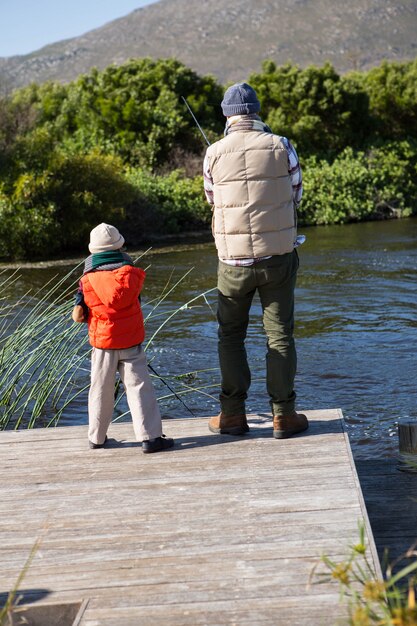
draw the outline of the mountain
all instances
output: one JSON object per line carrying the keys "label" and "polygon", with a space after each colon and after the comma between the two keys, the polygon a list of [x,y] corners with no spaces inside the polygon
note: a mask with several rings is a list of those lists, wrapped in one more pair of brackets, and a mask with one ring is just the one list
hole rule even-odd
{"label": "mountain", "polygon": [[200,74],[214,74],[222,84],[247,79],[251,72],[261,70],[262,60],[269,58],[280,64],[290,61],[304,67],[309,64],[321,65],[329,60],[341,74],[350,69],[368,69],[384,60],[407,60],[417,57],[417,0],[278,0],[169,0],[160,0],[81,36],[57,42],[27,55],[0,58],[0,79],[5,89],[24,85],[32,81],[41,82],[48,80],[67,82],[95,67],[102,69],[111,64],[120,64],[130,58],[148,56],[155,58],[175,57]]}

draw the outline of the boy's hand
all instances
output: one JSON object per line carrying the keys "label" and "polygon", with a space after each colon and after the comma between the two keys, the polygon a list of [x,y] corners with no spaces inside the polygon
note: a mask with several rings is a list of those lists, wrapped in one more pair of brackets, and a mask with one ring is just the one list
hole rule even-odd
{"label": "boy's hand", "polygon": [[84,311],[83,307],[80,305],[76,305],[73,310],[72,314],[72,318],[74,322],[82,323],[87,321]]}

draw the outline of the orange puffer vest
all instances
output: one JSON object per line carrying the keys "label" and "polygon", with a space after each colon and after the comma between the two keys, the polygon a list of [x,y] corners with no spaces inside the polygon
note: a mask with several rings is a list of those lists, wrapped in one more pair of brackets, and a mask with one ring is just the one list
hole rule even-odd
{"label": "orange puffer vest", "polygon": [[128,265],[110,271],[103,270],[86,274],[81,278],[85,303],[89,309],[88,325],[89,339],[92,346],[102,349],[124,349],[142,343],[145,335],[142,311],[138,300],[145,278],[145,272],[141,269]]}

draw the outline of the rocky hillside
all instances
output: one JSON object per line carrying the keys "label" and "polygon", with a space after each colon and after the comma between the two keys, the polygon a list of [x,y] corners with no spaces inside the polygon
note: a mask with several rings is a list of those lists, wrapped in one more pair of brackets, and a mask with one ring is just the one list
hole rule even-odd
{"label": "rocky hillside", "polygon": [[340,73],[353,68],[366,69],[378,64],[384,59],[395,60],[413,59],[417,56],[417,5],[416,0],[293,0],[213,0],[209,2],[198,0],[160,0],[154,4],[146,6],[79,37],[58,42],[26,55],[0,59],[0,78],[3,90],[35,81],[41,82],[48,80],[70,81],[95,66],[101,69],[112,63],[119,64],[130,58],[148,56],[157,58],[174,56],[201,74],[213,73],[222,83],[247,79],[251,71],[260,71],[262,59],[269,58],[281,64],[289,60],[303,67],[311,63],[321,65],[328,59]]}

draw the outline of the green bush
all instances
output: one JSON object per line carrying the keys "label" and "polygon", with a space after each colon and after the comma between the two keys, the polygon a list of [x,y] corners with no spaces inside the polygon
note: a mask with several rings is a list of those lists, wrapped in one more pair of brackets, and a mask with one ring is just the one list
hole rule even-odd
{"label": "green bush", "polygon": [[54,218],[54,208],[50,205],[26,208],[13,204],[9,198],[0,192],[0,258],[12,259],[23,258],[46,258],[56,249],[54,243],[59,240],[60,234],[59,229]]}
{"label": "green bush", "polygon": [[9,201],[3,198],[3,217],[14,231],[14,242],[12,251],[6,252],[7,243],[3,245],[3,254],[28,258],[51,255],[60,252],[84,248],[87,244],[90,230],[101,221],[119,222],[123,219],[126,207],[135,195],[135,191],[124,177],[120,160],[114,157],[93,153],[85,155],[70,155],[57,153],[51,163],[50,168],[39,173],[32,171],[21,174],[15,183],[13,194]]}
{"label": "green bush", "polygon": [[130,169],[127,174],[127,181],[137,190],[138,196],[145,200],[146,209],[151,215],[151,223],[145,224],[145,234],[148,229],[148,234],[163,233],[177,233],[207,228],[211,220],[211,210],[204,196],[202,175],[191,178],[185,178],[180,170],[176,170],[164,176],[157,176],[145,170],[137,169]]}
{"label": "green bush", "polygon": [[366,92],[369,98],[369,112],[373,119],[373,129],[376,135],[384,140],[401,139],[408,137],[417,138],[417,58],[413,61],[399,63],[385,61],[380,65],[366,72],[356,72],[349,74],[346,78],[346,82],[352,90],[355,85],[360,89]]}
{"label": "green bush", "polygon": [[[224,90],[211,76],[201,77],[177,60],[144,58],[90,73],[67,85],[50,82],[17,90],[8,98],[0,98],[0,256],[5,257],[43,257],[86,247],[90,229],[100,221],[113,222],[125,230],[130,245],[153,236],[209,228],[212,213],[204,197],[201,169],[205,144],[181,97],[185,97],[212,142],[221,137],[224,123],[220,105]],[[406,63],[384,63],[372,70],[340,76],[330,64],[302,69],[290,63],[280,67],[271,61],[265,61],[261,72],[248,78],[261,100],[262,116],[275,132],[290,138],[296,146],[303,165],[305,194],[300,210],[300,221],[310,225],[416,214],[417,60]]]}
{"label": "green bush", "polygon": [[22,101],[18,99],[0,97],[0,174],[3,173],[3,176],[9,172],[11,173],[14,167],[14,153],[16,146],[19,141],[33,130],[38,122],[37,112],[30,102]]}
{"label": "green bush", "polygon": [[328,63],[321,67],[310,66],[304,69],[289,63],[278,68],[273,61],[265,61],[262,66],[263,72],[250,75],[249,82],[256,90],[261,103],[261,115],[275,133],[286,136],[296,144],[301,153],[326,155],[337,153],[347,145],[359,146],[369,133],[371,122],[369,114],[369,98],[361,85],[354,82],[347,82],[339,76],[333,67]]}
{"label": "green bush", "polygon": [[223,89],[212,76],[202,77],[175,59],[158,59],[143,58],[129,61],[119,66],[112,65],[102,71],[95,69],[66,86],[50,83],[41,86],[33,85],[19,91],[19,100],[29,104],[38,112],[38,126],[46,127],[54,141],[69,148],[84,152],[97,148],[103,153],[120,155],[126,162],[152,170],[170,161],[170,153],[178,147],[196,153],[201,152],[203,141],[182,99],[186,98],[200,122],[209,134],[215,135],[222,131],[223,119],[219,104],[222,97]]}
{"label": "green bush", "polygon": [[417,213],[417,142],[405,141],[399,143],[392,142],[380,147],[370,149],[367,153],[347,148],[331,163],[323,159],[312,157],[306,159],[303,165],[304,194],[299,213],[300,222],[306,224],[328,224],[391,217],[405,217]]}

